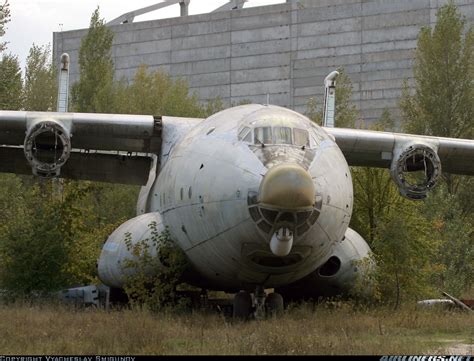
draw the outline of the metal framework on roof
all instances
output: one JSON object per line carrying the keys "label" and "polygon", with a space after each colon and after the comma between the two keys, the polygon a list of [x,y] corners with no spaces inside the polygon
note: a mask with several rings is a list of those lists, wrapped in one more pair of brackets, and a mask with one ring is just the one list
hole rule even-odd
{"label": "metal framework on roof", "polygon": [[[123,14],[107,23],[107,25],[115,25],[127,23],[132,23],[135,17],[167,7],[177,4],[179,4],[181,9],[180,16],[187,16],[190,0],[165,0],[158,3],[132,11]],[[230,0],[225,4],[219,7],[211,12],[217,12],[243,8],[244,3],[249,0]]]}

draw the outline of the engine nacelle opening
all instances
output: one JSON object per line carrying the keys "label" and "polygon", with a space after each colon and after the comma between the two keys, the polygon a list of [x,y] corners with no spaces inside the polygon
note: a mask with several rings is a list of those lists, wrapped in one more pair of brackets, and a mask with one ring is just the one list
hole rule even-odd
{"label": "engine nacelle opening", "polygon": [[336,256],[331,256],[326,263],[321,266],[318,270],[318,275],[322,277],[331,277],[336,275],[339,271],[341,267],[341,259]]}
{"label": "engine nacelle opening", "polygon": [[69,132],[67,128],[59,122],[54,120],[42,120],[33,124],[27,131],[24,144],[24,152],[27,160],[30,164],[34,175],[50,178],[49,177],[59,176],[61,168],[69,158],[71,150],[71,144]]}
{"label": "engine nacelle opening", "polygon": [[417,200],[426,198],[428,192],[435,187],[441,174],[441,162],[436,151],[429,146],[424,144],[412,144],[401,151],[399,155],[393,159],[391,166],[391,174],[392,178],[397,185],[401,195],[410,199]]}

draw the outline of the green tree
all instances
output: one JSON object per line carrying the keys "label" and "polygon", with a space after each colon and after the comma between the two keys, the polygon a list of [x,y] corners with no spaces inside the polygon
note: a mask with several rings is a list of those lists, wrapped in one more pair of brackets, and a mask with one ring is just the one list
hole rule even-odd
{"label": "green tree", "polygon": [[20,65],[17,57],[10,54],[5,54],[0,61],[0,109],[7,110],[20,110],[22,106],[22,81]]}
{"label": "green tree", "polygon": [[436,256],[440,248],[441,242],[432,231],[432,225],[422,214],[423,203],[404,200],[399,206],[393,207],[383,214],[376,229],[374,240],[372,247],[377,263],[377,284],[384,301],[394,304],[396,309],[404,299],[409,300],[434,294],[434,290],[431,280],[444,267],[436,262]]}
{"label": "green tree", "polygon": [[100,19],[99,8],[97,8],[92,15],[89,30],[86,36],[82,39],[79,53],[80,81],[73,85],[71,95],[74,109],[79,112],[110,112],[113,105],[112,92],[114,72],[114,67],[111,55],[111,49],[113,38],[113,33],[105,24],[104,19]]}
{"label": "green tree", "polygon": [[124,80],[115,84],[115,111],[119,113],[164,115],[188,117],[198,117],[202,115],[203,111],[197,99],[196,95],[189,95],[189,89],[186,81],[181,79],[173,80],[171,76],[159,70],[153,71],[149,71],[147,67],[143,65],[138,68],[134,77],[130,83]]}
{"label": "green tree", "polygon": [[62,286],[67,282],[63,269],[65,263],[67,263],[68,245],[68,239],[71,234],[66,225],[70,223],[71,217],[65,217],[64,212],[69,211],[71,207],[65,207],[60,200],[53,198],[50,191],[45,194],[45,188],[50,187],[51,183],[42,185],[41,189],[38,184],[29,187],[16,197],[15,201],[19,204],[13,218],[6,219],[0,230],[0,258],[2,266],[0,273],[0,283],[1,287],[19,294],[28,294],[34,291],[50,291]]}
{"label": "green tree", "polygon": [[49,291],[68,286],[94,283],[98,281],[96,265],[103,243],[111,232],[126,219],[134,215],[133,209],[136,198],[129,190],[111,187],[103,188],[103,183],[64,181],[62,192],[54,192],[53,182],[45,182],[41,185],[31,177],[2,174],[0,178],[0,249],[0,287],[22,294],[27,294],[33,291]]}
{"label": "green tree", "polygon": [[461,295],[472,287],[474,278],[474,219],[471,212],[467,214],[463,208],[461,198],[457,195],[449,194],[446,184],[441,184],[425,202],[423,206],[422,213],[430,222],[432,225],[431,231],[433,236],[441,240],[440,250],[435,257],[436,262],[443,266],[434,276],[432,280],[434,285],[438,288],[456,295]]}
{"label": "green tree", "polygon": [[[406,84],[403,90],[400,106],[404,120],[403,125],[406,132],[439,136],[473,139],[474,132],[474,27],[469,26],[452,1],[437,11],[437,21],[433,29],[428,27],[423,28],[419,35],[414,64],[414,89],[412,93]],[[443,174],[444,184],[440,184],[425,202],[426,206],[423,210],[426,217],[434,222],[434,229],[442,242],[439,261],[445,267],[434,281],[439,286],[450,290],[458,295],[471,287],[474,277],[472,269],[472,256],[474,228],[473,222],[474,214],[472,207],[474,200],[474,178]]]}
{"label": "green tree", "polygon": [[[10,20],[10,12],[8,0],[4,0],[3,4],[0,4],[0,38],[4,37],[6,25]],[[6,42],[0,42],[0,53],[5,50],[6,46]]]}
{"label": "green tree", "polygon": [[57,82],[55,69],[51,62],[51,52],[49,46],[38,46],[34,44],[30,49],[28,57],[26,61],[26,69],[25,73],[23,106],[25,110],[40,111],[55,111],[57,95]]}
{"label": "green tree", "polygon": [[[472,26],[467,27],[465,19],[460,13],[452,1],[448,3],[437,11],[437,21],[434,28],[426,27],[422,28],[418,40],[413,69],[415,84],[414,94],[410,94],[407,83],[403,90],[400,105],[404,121],[404,130],[411,133],[448,137],[473,139],[474,132],[474,30]],[[474,185],[474,179],[444,174],[450,193],[457,193],[460,187],[471,189]]]}
{"label": "green tree", "polygon": [[474,102],[474,30],[472,26],[466,29],[466,21],[451,0],[447,5],[440,8],[437,12],[437,21],[434,28],[426,27],[422,28],[418,38],[413,69],[415,84],[414,94],[410,96],[409,87],[405,87],[400,105],[404,121],[404,127],[408,132],[438,136],[472,138],[473,134]]}

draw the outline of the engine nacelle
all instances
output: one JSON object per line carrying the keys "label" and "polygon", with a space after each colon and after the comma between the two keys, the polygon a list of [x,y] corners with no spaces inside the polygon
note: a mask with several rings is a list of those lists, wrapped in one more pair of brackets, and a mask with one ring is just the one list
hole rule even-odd
{"label": "engine nacelle", "polygon": [[27,160],[30,164],[34,175],[38,175],[44,177],[50,177],[59,176],[61,168],[69,158],[71,150],[70,129],[70,123],[62,122],[52,119],[42,120],[32,122],[28,127],[24,143],[24,152]]}
{"label": "engine nacelle", "polygon": [[[276,291],[284,295],[285,300],[317,299],[319,297],[331,297],[339,295],[347,295],[351,293],[359,280],[364,278],[364,273],[369,271],[374,265],[370,259],[365,257],[369,256],[370,249],[368,245],[360,235],[352,229],[348,228],[343,239],[336,244],[331,255],[325,263],[319,267],[309,275],[289,285],[277,289]],[[358,290],[359,293],[366,291],[369,295],[370,285],[364,285],[365,290]],[[366,259],[368,263],[359,262]]]}
{"label": "engine nacelle", "polygon": [[395,154],[390,169],[392,178],[397,185],[402,196],[416,200],[426,198],[428,192],[436,185],[441,173],[441,162],[436,150],[432,147],[426,144],[419,143],[415,143],[399,149]]}
{"label": "engine nacelle", "polygon": [[[156,212],[140,215],[125,222],[116,229],[108,238],[103,247],[98,263],[98,271],[99,279],[105,284],[111,287],[119,288],[123,288],[127,276],[133,275],[135,270],[130,268],[124,267],[125,260],[136,260],[136,257],[131,254],[129,248],[142,241],[146,241],[151,257],[157,257],[157,248],[153,243],[154,231],[158,235],[165,230],[160,214]],[[129,239],[129,247],[127,247],[126,239],[128,235]],[[155,225],[155,228],[150,227],[153,221]]]}

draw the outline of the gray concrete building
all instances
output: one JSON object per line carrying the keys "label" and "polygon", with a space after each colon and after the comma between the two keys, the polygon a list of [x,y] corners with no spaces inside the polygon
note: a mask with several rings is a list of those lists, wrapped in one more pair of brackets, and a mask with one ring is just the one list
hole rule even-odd
{"label": "gray concrete building", "polygon": [[[404,79],[412,76],[413,51],[416,47],[417,37],[421,26],[434,25],[437,11],[447,1],[439,0],[295,0],[280,4],[160,20],[114,25],[110,27],[115,33],[112,52],[117,78],[132,78],[139,64],[147,64],[150,69],[161,69],[176,77],[187,78],[191,90],[196,92],[200,100],[205,101],[219,96],[227,105],[244,100],[265,103],[269,93],[271,103],[291,108],[303,112],[310,97],[322,98],[324,77],[337,67],[344,67],[353,82],[353,98],[364,119],[370,121],[377,119],[386,107],[398,118],[397,105]],[[78,80],[78,53],[81,37],[86,34],[87,29],[53,33],[53,56],[58,60],[62,52],[69,52],[71,59],[71,84]],[[457,6],[471,25],[474,19],[474,0],[455,0]]]}

